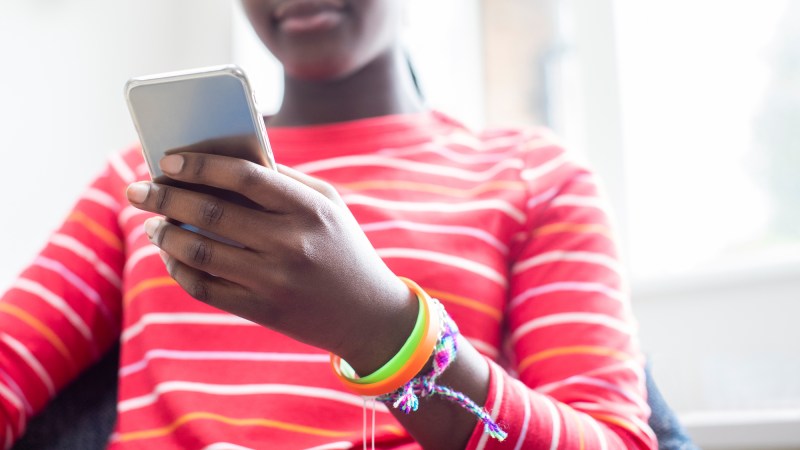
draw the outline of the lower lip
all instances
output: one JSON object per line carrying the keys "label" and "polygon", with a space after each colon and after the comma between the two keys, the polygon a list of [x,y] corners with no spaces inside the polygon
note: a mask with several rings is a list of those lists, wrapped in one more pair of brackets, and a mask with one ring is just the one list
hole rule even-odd
{"label": "lower lip", "polygon": [[334,28],[342,21],[342,14],[340,11],[326,10],[311,15],[293,16],[284,18],[280,23],[280,28],[287,33],[308,33],[324,31]]}

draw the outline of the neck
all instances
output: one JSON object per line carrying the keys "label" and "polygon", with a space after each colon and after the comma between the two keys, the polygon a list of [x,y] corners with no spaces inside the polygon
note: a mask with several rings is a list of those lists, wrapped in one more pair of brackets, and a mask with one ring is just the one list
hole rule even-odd
{"label": "neck", "polygon": [[424,107],[415,87],[405,58],[399,49],[390,49],[353,74],[337,80],[317,81],[302,80],[285,75],[285,88],[283,102],[279,111],[269,119],[268,126],[301,126],[353,120],[386,115],[420,112]]}

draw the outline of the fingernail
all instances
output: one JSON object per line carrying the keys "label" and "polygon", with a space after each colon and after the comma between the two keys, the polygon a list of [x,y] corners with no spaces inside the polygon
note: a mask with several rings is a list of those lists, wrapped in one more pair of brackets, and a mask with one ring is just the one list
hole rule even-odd
{"label": "fingernail", "polygon": [[166,264],[167,264],[169,256],[164,250],[160,250],[159,253],[160,258],[161,258],[165,265]]}
{"label": "fingernail", "polygon": [[156,232],[162,220],[157,217],[151,217],[144,222],[144,226],[145,232],[148,237],[152,239]]}
{"label": "fingernail", "polygon": [[161,169],[164,173],[169,174],[175,174],[179,173],[182,169],[184,162],[183,156],[179,155],[168,155],[161,159],[159,163]]}
{"label": "fingernail", "polygon": [[141,203],[145,201],[149,192],[150,186],[150,182],[137,182],[129,185],[126,192],[128,197],[129,201],[136,203]]}

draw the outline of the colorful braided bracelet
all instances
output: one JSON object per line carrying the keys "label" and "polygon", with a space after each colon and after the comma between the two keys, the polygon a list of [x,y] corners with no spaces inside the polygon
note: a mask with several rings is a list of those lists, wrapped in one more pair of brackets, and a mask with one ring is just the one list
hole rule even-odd
{"label": "colorful braided bracelet", "polygon": [[[462,393],[445,386],[438,385],[436,381],[456,357],[459,332],[458,328],[439,301],[432,298],[413,281],[400,277],[417,296],[420,302],[420,310],[414,330],[404,346],[392,360],[372,374],[359,379],[353,369],[344,361],[332,354],[331,359],[334,371],[346,386],[358,394],[366,396],[376,396],[379,401],[390,404],[396,409],[409,413],[418,409],[420,398],[437,394],[459,405],[474,414],[484,425],[484,432],[502,442],[508,434],[498,426],[485,409],[481,407]],[[408,365],[391,374],[387,368],[391,363],[395,369],[405,358],[406,346],[413,346],[420,323],[424,323],[425,335],[408,358]],[[430,358],[433,366],[426,374],[418,375]],[[428,346],[427,340],[435,330],[435,337],[432,347]],[[392,390],[386,391],[387,387],[395,385]],[[406,380],[401,383],[396,383],[401,380]]]}

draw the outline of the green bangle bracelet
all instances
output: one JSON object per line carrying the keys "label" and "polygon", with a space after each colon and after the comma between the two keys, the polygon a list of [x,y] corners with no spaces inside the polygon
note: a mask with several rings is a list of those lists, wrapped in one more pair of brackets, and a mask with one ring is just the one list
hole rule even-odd
{"label": "green bangle bracelet", "polygon": [[425,334],[426,330],[425,324],[426,320],[425,313],[425,309],[422,305],[423,299],[417,296],[420,304],[418,314],[415,325],[409,337],[397,354],[393,357],[385,364],[374,372],[364,377],[357,377],[354,370],[347,362],[342,359],[340,367],[342,374],[355,383],[360,384],[370,384],[382,381],[401,370],[408,362],[417,349]]}

